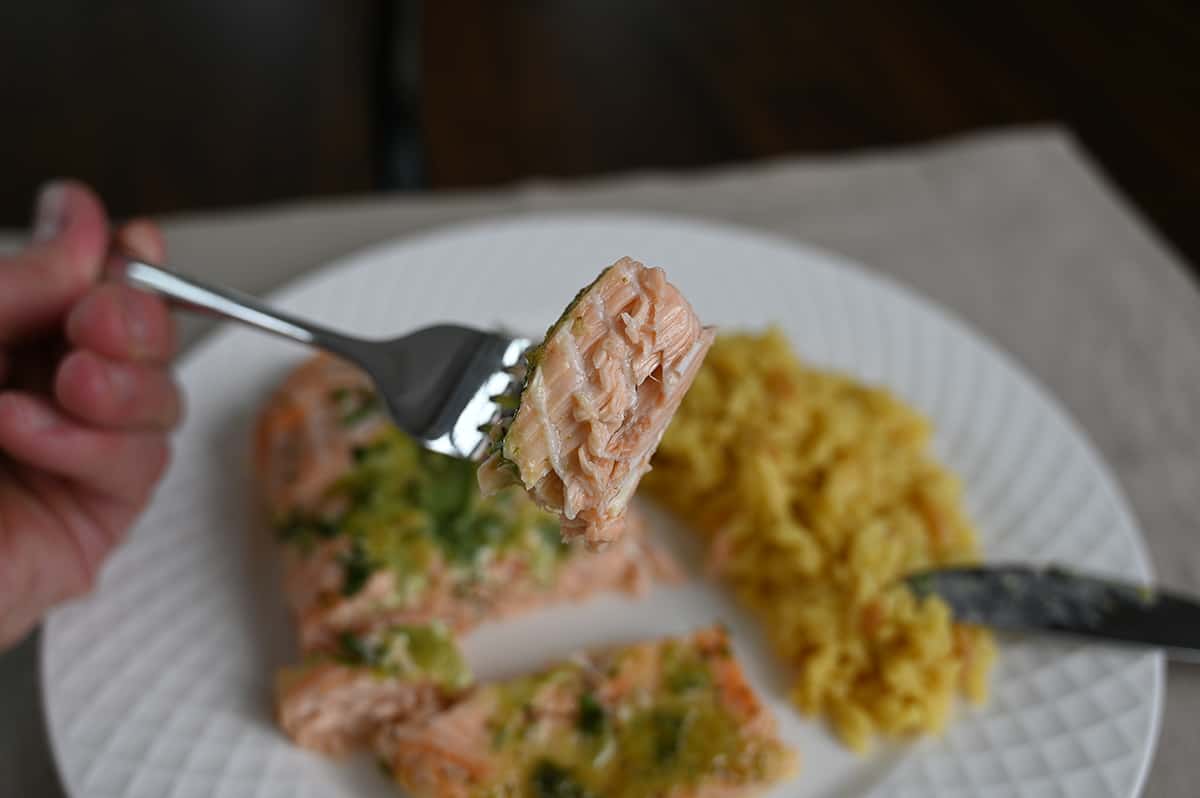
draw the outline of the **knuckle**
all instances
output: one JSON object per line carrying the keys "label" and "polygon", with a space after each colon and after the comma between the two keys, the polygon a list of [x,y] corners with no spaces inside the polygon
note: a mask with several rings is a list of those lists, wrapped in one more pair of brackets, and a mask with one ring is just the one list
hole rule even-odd
{"label": "knuckle", "polygon": [[121,384],[116,378],[119,374],[114,375],[115,367],[87,350],[76,350],[65,358],[59,368],[55,386],[56,398],[70,411],[96,423],[105,423],[118,413],[128,401],[120,390]]}
{"label": "knuckle", "polygon": [[80,299],[73,308],[67,320],[67,334],[70,339],[79,343],[93,341],[97,339],[102,342],[109,340],[118,330],[117,308],[113,293],[116,286],[105,284],[92,289]]}

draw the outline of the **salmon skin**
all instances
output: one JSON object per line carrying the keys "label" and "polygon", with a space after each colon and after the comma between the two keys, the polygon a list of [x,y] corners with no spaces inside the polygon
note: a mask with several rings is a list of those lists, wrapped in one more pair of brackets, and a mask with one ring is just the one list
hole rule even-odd
{"label": "salmon skin", "polygon": [[478,471],[479,483],[485,495],[513,484],[521,484],[540,507],[561,516],[563,536],[582,539],[590,549],[597,550],[619,538],[624,528],[625,510],[669,422],[691,384],[715,336],[713,328],[703,326],[691,306],[659,268],[649,268],[629,258],[620,259],[583,290],[549,330],[542,344],[528,354],[525,380],[515,415],[494,426],[492,450]]}
{"label": "salmon skin", "polygon": [[382,726],[375,740],[376,753],[398,783],[415,798],[475,798],[482,796],[612,798],[731,798],[755,793],[794,772],[795,756],[776,736],[775,721],[748,684],[722,629],[717,626],[680,639],[666,639],[583,653],[538,674],[478,687],[448,707],[408,723]]}

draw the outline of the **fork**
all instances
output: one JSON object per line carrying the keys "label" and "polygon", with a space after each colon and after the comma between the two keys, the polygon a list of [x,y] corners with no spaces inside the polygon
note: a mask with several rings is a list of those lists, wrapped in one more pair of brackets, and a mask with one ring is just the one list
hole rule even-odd
{"label": "fork", "polygon": [[396,424],[426,448],[459,458],[480,460],[487,451],[488,427],[511,410],[520,384],[524,354],[531,340],[449,324],[426,327],[396,339],[370,340],[347,335],[273,309],[246,293],[214,286],[115,250],[106,260],[105,277],[166,297],[175,307],[238,322],[281,337],[327,351],[359,366],[372,380]]}

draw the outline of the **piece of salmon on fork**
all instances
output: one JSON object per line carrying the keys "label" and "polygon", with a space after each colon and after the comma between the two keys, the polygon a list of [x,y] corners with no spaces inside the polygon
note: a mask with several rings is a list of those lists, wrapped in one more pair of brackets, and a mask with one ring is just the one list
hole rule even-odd
{"label": "piece of salmon on fork", "polygon": [[667,426],[691,384],[716,334],[712,328],[703,326],[692,307],[661,270],[623,257],[582,290],[546,335],[545,340],[526,355],[527,372],[515,414],[503,417],[492,429],[492,451],[478,470],[484,493],[520,483],[539,506],[561,516],[564,536],[582,539],[595,550],[618,539],[624,528],[625,510]]}

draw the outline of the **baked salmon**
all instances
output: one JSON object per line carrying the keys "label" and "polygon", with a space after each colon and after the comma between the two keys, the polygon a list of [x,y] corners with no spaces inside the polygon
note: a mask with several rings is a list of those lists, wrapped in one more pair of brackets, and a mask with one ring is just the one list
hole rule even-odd
{"label": "baked salmon", "polygon": [[261,489],[272,517],[276,519],[319,509],[327,489],[351,469],[355,449],[369,444],[389,424],[370,380],[362,371],[344,361],[328,355],[316,355],[293,370],[276,390],[261,413],[256,430],[255,461]]}
{"label": "baked salmon", "polygon": [[388,724],[412,721],[445,707],[451,698],[471,683],[470,673],[448,628],[437,622],[420,626],[400,626],[360,636],[344,633],[336,651],[311,655],[303,665],[281,669],[276,678],[278,724],[298,745],[327,754],[341,755],[370,742],[376,731]]}
{"label": "baked salmon", "polygon": [[752,794],[791,774],[796,757],[776,736],[774,719],[754,694],[733,655],[724,630],[714,627],[682,639],[668,639],[584,654],[533,676],[478,687],[448,708],[408,723],[383,725],[375,738],[375,749],[397,782],[415,798],[479,798],[483,796],[605,798],[727,798]]}
{"label": "baked salmon", "polygon": [[623,257],[583,290],[549,330],[542,344],[527,355],[527,372],[515,415],[494,426],[492,451],[479,470],[479,481],[485,495],[512,484],[521,484],[540,507],[561,516],[563,536],[583,539],[593,551],[617,539],[623,531],[625,510],[671,418],[691,384],[715,335],[713,329],[702,325],[692,307],[660,270]]}
{"label": "baked salmon", "polygon": [[563,600],[579,600],[601,590],[643,591],[655,578],[672,579],[678,572],[665,554],[648,542],[636,520],[628,540],[596,557],[563,542],[557,518],[537,508],[518,487],[481,497],[472,464],[422,449],[389,422],[366,377],[354,368],[321,355],[292,372],[264,410],[257,431],[257,467],[272,520],[283,543],[285,592],[298,624],[302,651],[334,650],[343,633],[363,634],[397,625],[441,620],[457,633],[481,623]]}

